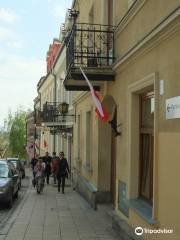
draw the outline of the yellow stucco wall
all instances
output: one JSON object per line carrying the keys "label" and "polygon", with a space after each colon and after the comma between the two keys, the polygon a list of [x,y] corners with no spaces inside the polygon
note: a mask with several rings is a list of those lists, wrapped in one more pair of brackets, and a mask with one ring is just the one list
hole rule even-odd
{"label": "yellow stucco wall", "polygon": [[[76,121],[78,117],[79,114],[81,119],[81,123],[80,150],[80,159],[78,159],[78,142],[77,137],[78,139],[77,132],[77,126],[78,128],[77,121],[75,123],[73,131],[74,131],[73,135],[74,139],[73,156],[73,164],[75,168],[79,168],[79,163],[80,165],[80,171],[82,175],[96,187],[97,187],[97,182],[98,164],[98,160],[97,162],[98,156],[98,142],[95,140],[98,139],[97,122],[97,118],[96,118],[94,109],[92,105],[92,102],[91,97],[89,93],[85,94],[80,98],[79,98],[78,102],[75,103],[74,106],[76,110]],[[91,131],[92,133],[92,151],[91,155],[92,169],[90,169],[86,168],[86,112],[89,112],[87,111],[91,111],[93,122]],[[76,96],[76,101],[77,101],[77,97]]]}
{"label": "yellow stucco wall", "polygon": [[[180,213],[178,205],[180,198],[180,194],[177,188],[178,184],[179,156],[179,145],[180,141],[179,137],[180,127],[180,119],[166,120],[165,117],[165,100],[172,97],[180,95],[180,83],[179,78],[180,74],[179,69],[180,56],[177,52],[180,40],[180,31],[175,32],[175,33],[152,47],[146,52],[137,57],[132,57],[118,68],[115,82],[108,84],[108,94],[113,96],[118,106],[118,123],[122,123],[122,137],[119,137],[117,143],[117,179],[124,181],[128,184],[128,174],[127,145],[127,129],[128,125],[127,100],[127,90],[129,85],[145,77],[151,73],[157,72],[158,80],[164,80],[164,95],[159,97],[158,108],[159,106],[158,117],[158,142],[159,154],[157,160],[158,166],[156,174],[156,189],[155,191],[156,203],[154,207],[155,217],[158,222],[160,227],[174,228],[175,232],[172,237],[172,239],[179,239],[180,226],[179,221]],[[132,211],[129,218],[129,223],[135,226],[145,226],[150,228],[154,227],[149,225],[139,217]],[[150,238],[150,235],[148,239],[156,239],[154,237]]]}
{"label": "yellow stucco wall", "polygon": [[[175,31],[160,38],[156,36],[151,39],[133,55],[119,65],[119,67],[115,67],[116,76],[115,81],[107,84],[107,94],[113,96],[117,105],[117,124],[122,123],[122,136],[117,138],[116,165],[117,163],[116,173],[117,177],[116,181],[117,185],[119,180],[124,181],[129,187],[129,182],[128,143],[128,100],[127,102],[129,85],[136,82],[152,73],[156,73],[157,81],[164,80],[164,96],[159,96],[158,107],[156,114],[158,123],[157,130],[157,146],[158,150],[156,158],[156,173],[154,190],[155,200],[154,208],[153,210],[155,219],[159,223],[155,226],[151,226],[131,209],[129,217],[125,219],[133,226],[140,226],[149,228],[158,227],[174,228],[174,234],[168,239],[180,239],[180,226],[179,222],[180,216],[179,206],[180,200],[180,193],[178,189],[179,175],[178,171],[180,166],[179,159],[180,154],[179,150],[180,136],[180,119],[168,120],[165,119],[165,100],[180,95],[180,82],[179,78],[180,74],[179,68],[180,58],[179,50],[180,36],[180,30],[178,26]],[[126,16],[124,20],[120,25],[116,34],[116,56],[120,57],[124,54],[135,44],[166,17],[170,13],[178,6],[179,0],[166,1],[162,0],[157,1],[151,0],[138,1],[140,7],[133,12],[133,16]],[[94,2],[94,6],[95,18],[95,23],[100,23],[103,18],[99,11],[100,7],[102,11],[103,5],[103,1],[88,1],[83,0],[79,2],[80,17],[79,22],[88,22],[88,13]],[[96,153],[101,151],[98,142],[98,138],[93,137],[94,146],[93,159],[93,172],[91,176],[82,169],[82,174],[90,181],[98,187],[98,165],[99,157]],[[123,17],[128,10],[128,1],[124,0],[121,1],[115,0],[115,12],[114,21],[116,25]],[[85,129],[84,113],[92,104],[88,94],[87,97],[76,103],[76,112],[82,114],[82,129]],[[118,196],[117,198],[118,189],[116,189],[116,210],[120,216],[124,218],[124,216],[118,209]],[[97,121],[94,116],[93,125],[93,134],[98,132]],[[75,123],[74,142],[74,156],[76,156],[76,138],[77,132]],[[84,136],[82,133],[82,156],[84,156]],[[167,26],[163,31],[167,32],[171,30],[173,25]],[[147,239],[156,239],[155,236],[146,236]],[[164,235],[160,235],[158,239],[166,239]],[[177,19],[176,24],[180,20]],[[76,97],[81,93],[77,93]]]}
{"label": "yellow stucco wall", "polygon": [[[158,168],[159,172],[158,177],[158,215],[162,226],[168,226],[172,228],[176,234],[180,237],[180,226],[179,222],[180,216],[180,211],[179,207],[180,199],[180,193],[178,190],[178,184],[180,179],[179,175],[180,163],[179,158],[180,160],[180,150],[179,146],[180,142],[180,131],[175,132],[163,132],[159,134],[159,155]],[[178,124],[180,124],[180,119]],[[174,120],[169,120],[172,121]]]}
{"label": "yellow stucco wall", "polygon": [[[135,44],[149,32],[157,25],[166,17],[177,7],[179,6],[179,1],[177,0],[168,1],[160,0],[156,1],[152,0],[142,0],[138,1],[140,7],[134,8],[135,10],[132,14],[126,15],[125,19],[122,22],[119,26],[117,30],[115,40],[116,38],[116,49],[115,54],[117,58],[123,55],[124,54]],[[115,6],[115,9],[120,9],[120,8],[128,10],[126,5],[126,9],[124,5],[128,2],[126,1],[115,1],[115,5],[118,7]],[[116,14],[115,18],[119,19],[119,20],[124,16],[127,11],[123,13],[122,13],[118,11]],[[117,20],[116,25],[119,24]],[[119,15],[119,14],[123,14],[124,15]]]}

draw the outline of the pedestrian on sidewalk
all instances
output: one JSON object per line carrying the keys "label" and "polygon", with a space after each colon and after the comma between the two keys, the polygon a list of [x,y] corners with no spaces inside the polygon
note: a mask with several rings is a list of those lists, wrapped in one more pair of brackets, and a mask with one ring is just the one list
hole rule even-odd
{"label": "pedestrian on sidewalk", "polygon": [[51,172],[51,159],[52,159],[48,152],[46,152],[46,154],[43,158],[43,160],[45,164],[45,171],[46,179],[46,183],[49,184],[49,179]]}
{"label": "pedestrian on sidewalk", "polygon": [[31,159],[31,166],[33,175],[33,179],[35,176],[34,169],[38,160],[37,159],[35,156]]}
{"label": "pedestrian on sidewalk", "polygon": [[53,154],[52,158],[51,163],[51,171],[53,176],[54,184],[56,184],[57,174],[57,167],[59,159],[59,158],[60,157],[56,156],[56,152],[53,152],[52,156]]}
{"label": "pedestrian on sidewalk", "polygon": [[65,178],[68,177],[68,173],[70,172],[67,160],[64,156],[64,152],[60,152],[59,156],[60,158],[59,163],[58,161],[57,172],[58,188],[58,192],[60,192],[60,191],[61,181],[62,183],[62,193],[64,193],[65,183]]}

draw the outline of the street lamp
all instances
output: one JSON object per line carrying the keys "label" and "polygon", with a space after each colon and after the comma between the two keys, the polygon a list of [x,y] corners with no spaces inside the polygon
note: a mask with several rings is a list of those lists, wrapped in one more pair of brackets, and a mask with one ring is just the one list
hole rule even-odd
{"label": "street lamp", "polygon": [[69,104],[65,102],[63,102],[59,104],[58,107],[59,112],[63,115],[66,115],[68,112],[69,108]]}

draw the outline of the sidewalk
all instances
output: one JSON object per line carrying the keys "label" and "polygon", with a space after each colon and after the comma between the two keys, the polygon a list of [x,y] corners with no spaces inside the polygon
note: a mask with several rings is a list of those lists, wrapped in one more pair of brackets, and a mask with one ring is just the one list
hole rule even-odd
{"label": "sidewalk", "polygon": [[31,186],[25,198],[26,198],[19,211],[7,235],[4,239],[7,240],[118,240],[116,233],[111,229],[111,220],[100,211],[96,211],[91,208],[83,198],[70,187],[66,187],[65,194],[59,193],[57,191],[57,187],[50,184],[49,186],[46,185],[42,194],[38,195],[33,187]]}

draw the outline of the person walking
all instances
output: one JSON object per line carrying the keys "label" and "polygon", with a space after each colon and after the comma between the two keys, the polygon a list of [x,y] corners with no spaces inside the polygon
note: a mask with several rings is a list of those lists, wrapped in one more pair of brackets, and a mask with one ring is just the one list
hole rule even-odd
{"label": "person walking", "polygon": [[56,184],[56,183],[57,175],[56,177],[57,173],[57,167],[59,159],[59,158],[60,157],[56,156],[56,152],[53,152],[53,154],[51,162],[51,171],[53,175],[54,184]]}
{"label": "person walking", "polygon": [[33,179],[35,176],[34,169],[38,160],[36,159],[38,158],[34,157],[31,159],[31,166],[33,175]]}
{"label": "person walking", "polygon": [[37,189],[37,193],[39,193],[43,190],[44,184],[44,180],[45,164],[43,162],[42,158],[39,158],[35,167],[34,166],[35,177],[34,188],[36,184]]}
{"label": "person walking", "polygon": [[68,173],[70,173],[70,172],[67,160],[64,156],[64,152],[60,152],[59,158],[60,157],[57,167],[57,172],[58,188],[58,192],[60,192],[60,191],[61,181],[62,183],[62,192],[64,195],[65,182],[65,178],[68,177]]}
{"label": "person walking", "polygon": [[43,160],[45,164],[45,171],[46,179],[46,183],[49,184],[49,179],[51,172],[51,155],[50,157],[48,152],[46,152],[46,154],[43,158]]}

